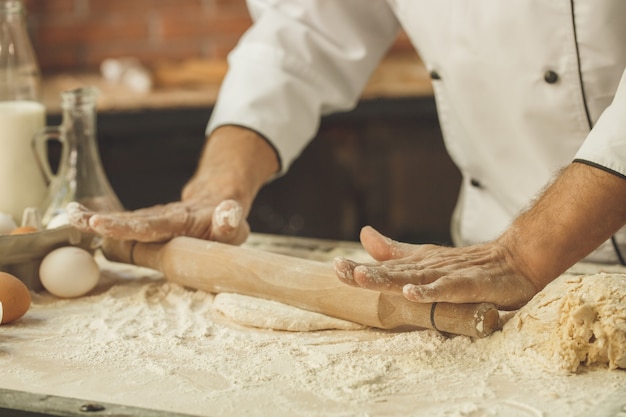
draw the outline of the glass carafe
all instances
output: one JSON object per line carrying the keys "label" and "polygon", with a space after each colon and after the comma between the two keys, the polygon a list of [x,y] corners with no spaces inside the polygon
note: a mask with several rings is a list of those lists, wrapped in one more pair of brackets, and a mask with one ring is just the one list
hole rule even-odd
{"label": "glass carafe", "polygon": [[[46,128],[33,138],[33,146],[42,170],[49,183],[48,192],[41,207],[42,213],[42,222],[44,226],[57,216],[65,215],[65,209],[68,203],[77,202],[94,211],[122,211],[123,206],[111,187],[103,168],[98,150],[97,139],[96,114],[97,90],[91,87],[85,87],[66,91],[61,94],[62,121],[60,126]],[[61,154],[56,174],[52,172],[45,150],[49,140],[58,140],[61,144]]]}
{"label": "glass carafe", "polygon": [[28,34],[24,8],[20,0],[0,0],[0,212],[9,213],[19,225],[24,210],[29,207],[39,206],[46,193],[46,185],[31,149],[31,142],[33,135],[45,126],[45,108],[40,101],[41,91],[41,76],[35,54]]}

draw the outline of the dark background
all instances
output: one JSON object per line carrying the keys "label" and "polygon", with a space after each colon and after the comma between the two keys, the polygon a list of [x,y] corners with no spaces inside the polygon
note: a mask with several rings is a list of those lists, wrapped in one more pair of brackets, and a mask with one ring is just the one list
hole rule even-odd
{"label": "dark background", "polygon": [[[444,149],[433,98],[364,100],[352,111],[323,118],[319,133],[285,175],[275,180],[262,189],[254,205],[249,219],[254,232],[357,241],[360,227],[369,224],[395,239],[413,242],[450,243],[449,224],[460,179],[459,174]],[[204,132],[211,108],[130,112],[107,112],[98,114],[98,143],[104,168],[113,187],[126,208],[131,209],[177,200],[183,186],[193,173],[204,142]],[[60,116],[51,116],[48,124],[59,124]]]}

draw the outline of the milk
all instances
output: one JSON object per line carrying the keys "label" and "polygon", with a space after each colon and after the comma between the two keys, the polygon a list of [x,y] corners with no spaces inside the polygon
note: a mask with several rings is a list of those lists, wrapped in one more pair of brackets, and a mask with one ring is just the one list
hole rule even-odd
{"label": "milk", "polygon": [[40,205],[46,193],[46,184],[41,170],[38,165],[31,145],[33,136],[45,126],[45,107],[40,103],[28,101],[0,101],[0,211],[10,214],[19,225],[23,210],[27,207]]}

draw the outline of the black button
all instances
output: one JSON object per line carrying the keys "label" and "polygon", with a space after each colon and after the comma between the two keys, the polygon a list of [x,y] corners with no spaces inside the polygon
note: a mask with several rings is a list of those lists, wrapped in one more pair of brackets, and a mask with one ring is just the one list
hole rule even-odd
{"label": "black button", "polygon": [[430,73],[430,78],[433,80],[440,80],[441,78],[440,74],[435,70],[432,70]]}
{"label": "black button", "polygon": [[474,187],[478,188],[482,188],[482,184],[476,179],[472,178],[470,181],[470,184]]}
{"label": "black button", "polygon": [[549,70],[544,73],[544,79],[547,83],[552,84],[553,84],[557,82],[559,78],[558,74],[555,71]]}

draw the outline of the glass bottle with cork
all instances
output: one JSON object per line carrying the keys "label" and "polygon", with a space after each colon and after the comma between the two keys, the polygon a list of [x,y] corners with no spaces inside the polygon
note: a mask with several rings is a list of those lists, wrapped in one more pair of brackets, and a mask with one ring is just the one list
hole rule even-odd
{"label": "glass bottle with cork", "polygon": [[[47,127],[34,137],[33,142],[40,165],[49,184],[48,190],[41,207],[43,225],[49,227],[51,221],[57,217],[66,215],[65,210],[68,203],[77,202],[94,211],[120,211],[124,209],[109,182],[100,159],[97,140],[97,103],[98,91],[95,87],[87,86],[61,92],[62,121],[60,125]],[[50,139],[60,142],[62,149],[58,170],[54,173],[45,157],[45,145]]]}

